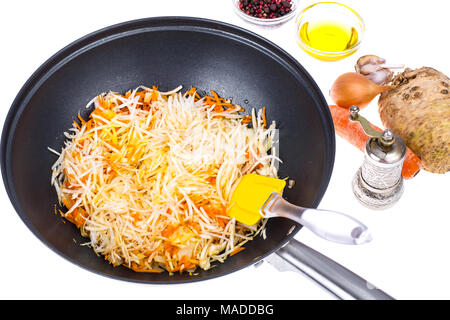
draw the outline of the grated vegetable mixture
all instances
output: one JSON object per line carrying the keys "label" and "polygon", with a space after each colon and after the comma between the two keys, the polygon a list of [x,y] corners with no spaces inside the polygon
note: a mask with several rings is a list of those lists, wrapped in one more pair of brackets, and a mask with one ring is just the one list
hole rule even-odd
{"label": "grated vegetable mixture", "polygon": [[137,272],[193,272],[196,268],[209,269],[214,261],[222,262],[228,257],[242,250],[245,243],[253,238],[264,229],[266,219],[253,226],[244,225],[227,216],[227,208],[233,191],[242,175],[253,172],[277,178],[276,164],[279,160],[274,153],[275,122],[267,127],[264,108],[256,112],[253,108],[251,116],[242,114],[243,108],[219,97],[213,90],[211,96],[200,97],[194,87],[182,95],[181,86],[170,92],[161,92],[155,87],[141,86],[123,95],[113,92],[102,94],[90,101],[87,107],[95,106],[87,122],[81,116],[65,134],[68,139],[60,153],[50,148],[59,157],[53,166],[51,182],[55,188],[60,202],[67,208],[67,212],[59,211],[61,215],[76,225],[89,240],[86,244],[114,266],[123,265]]}

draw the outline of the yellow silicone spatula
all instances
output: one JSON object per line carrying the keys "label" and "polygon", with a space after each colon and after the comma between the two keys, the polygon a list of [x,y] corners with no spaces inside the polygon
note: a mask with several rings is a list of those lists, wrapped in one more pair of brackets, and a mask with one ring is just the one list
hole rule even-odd
{"label": "yellow silicone spatula", "polygon": [[371,237],[366,226],[354,218],[345,214],[333,211],[313,209],[296,206],[283,199],[281,195],[287,182],[282,180],[254,174],[247,174],[242,177],[231,197],[230,208],[227,214],[238,221],[247,225],[252,225],[258,222],[262,217],[266,218],[279,217],[287,218],[295,221],[312,231],[319,236],[330,241],[346,244],[362,244],[371,241]]}

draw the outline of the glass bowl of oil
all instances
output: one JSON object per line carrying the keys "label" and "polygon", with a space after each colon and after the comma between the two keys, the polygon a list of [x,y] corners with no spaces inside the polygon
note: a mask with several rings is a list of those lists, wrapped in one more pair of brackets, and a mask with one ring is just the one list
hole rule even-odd
{"label": "glass bowl of oil", "polygon": [[330,61],[334,61],[342,59],[351,55],[359,48],[365,32],[365,25],[363,20],[356,11],[346,5],[334,2],[319,2],[306,8],[299,13],[297,20],[297,42],[302,49],[312,56],[321,60]]}

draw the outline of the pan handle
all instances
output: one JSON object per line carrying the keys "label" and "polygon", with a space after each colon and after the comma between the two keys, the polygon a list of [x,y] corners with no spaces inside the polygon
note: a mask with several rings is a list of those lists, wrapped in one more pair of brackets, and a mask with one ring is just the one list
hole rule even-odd
{"label": "pan handle", "polygon": [[374,286],[351,271],[327,257],[307,246],[293,239],[280,249],[265,259],[267,261],[272,264],[281,271],[294,271],[302,273],[308,276],[338,298],[345,300],[394,300],[394,298]]}

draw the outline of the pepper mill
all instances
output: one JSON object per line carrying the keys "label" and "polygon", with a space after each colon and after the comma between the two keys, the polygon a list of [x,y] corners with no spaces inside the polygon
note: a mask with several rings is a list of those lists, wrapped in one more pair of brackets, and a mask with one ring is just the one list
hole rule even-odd
{"label": "pepper mill", "polygon": [[374,130],[368,121],[363,117],[359,115],[359,108],[353,105],[350,109],[350,120],[359,122],[367,136],[369,137],[366,143],[365,154],[363,163],[355,175],[352,182],[352,189],[357,199],[366,207],[379,210],[386,209],[392,206],[399,200],[403,193],[403,179],[401,173],[403,164],[406,154],[406,144],[401,138],[393,134],[391,130],[387,129],[382,132]]}

